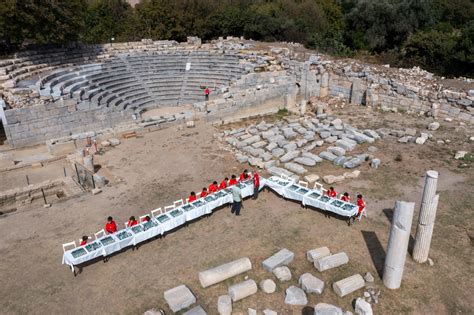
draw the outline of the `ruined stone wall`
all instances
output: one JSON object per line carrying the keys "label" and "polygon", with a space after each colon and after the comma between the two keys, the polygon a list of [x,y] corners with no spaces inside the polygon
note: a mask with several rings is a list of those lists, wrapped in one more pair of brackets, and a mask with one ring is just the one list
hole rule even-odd
{"label": "ruined stone wall", "polygon": [[45,105],[39,105],[27,108],[15,109],[11,109],[5,112],[7,121],[9,122],[5,129],[9,143],[14,147],[21,147],[44,143],[46,140],[94,130],[100,130],[112,127],[123,122],[132,121],[132,113],[129,111],[118,112],[106,107],[94,108],[86,110],[77,110],[74,100],[67,100],[65,101],[59,101]]}
{"label": "ruined stone wall", "polygon": [[324,60],[317,56],[312,55],[307,62],[290,62],[289,72],[295,76],[297,84],[301,85],[300,94],[301,99],[308,99],[312,96],[321,97],[331,96],[339,97],[352,104],[360,104],[370,106],[380,106],[386,109],[395,108],[406,111],[411,111],[441,118],[449,117],[470,124],[474,124],[474,89],[453,91],[443,86],[440,79],[425,71],[418,68],[408,69],[386,69],[372,65],[360,65],[354,61],[346,62]]}
{"label": "ruined stone wall", "polygon": [[329,95],[342,97],[348,102],[354,104],[362,104],[370,106],[381,106],[385,108],[397,108],[405,111],[422,112],[430,116],[442,118],[449,117],[470,124],[474,124],[474,110],[472,98],[467,93],[444,90],[439,92],[421,88],[375,76],[362,78],[343,76],[336,74],[330,74],[328,83]]}

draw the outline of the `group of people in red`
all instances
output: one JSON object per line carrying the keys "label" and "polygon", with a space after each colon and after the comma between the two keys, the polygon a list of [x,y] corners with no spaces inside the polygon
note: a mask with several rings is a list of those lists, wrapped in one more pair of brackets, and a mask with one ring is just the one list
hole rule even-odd
{"label": "group of people in red", "polygon": [[[107,219],[107,223],[105,225],[105,229],[106,233],[111,234],[116,233],[118,229],[118,228],[116,223],[110,215]],[[137,225],[140,221],[136,220],[135,216],[131,216],[126,224],[127,227],[131,227]],[[89,238],[88,236],[83,236],[81,242],[80,241],[80,246],[86,245]],[[142,222],[146,222],[150,221],[151,217],[147,215],[147,216],[141,219]]]}
{"label": "group of people in red", "polygon": [[236,185],[240,181],[246,181],[252,179],[254,184],[254,194],[253,196],[255,200],[258,195],[258,189],[260,185],[260,179],[259,175],[255,170],[251,173],[246,169],[239,175],[239,179],[237,179],[236,175],[232,175],[230,179],[226,176],[218,185],[218,181],[213,181],[207,188],[203,187],[201,193],[200,191],[199,196],[192,190],[188,198],[188,202],[192,202],[197,200],[197,199],[205,197],[209,194],[211,194],[223,189]]}
{"label": "group of people in red", "polygon": [[[351,218],[352,222],[355,222],[355,219],[359,217],[364,209],[365,209],[365,203],[361,194],[357,194],[357,201],[356,203],[358,207],[358,213]],[[337,193],[334,188],[332,185],[326,193],[329,197],[336,198],[337,198]],[[346,192],[339,198],[343,201],[347,202],[351,202],[351,200],[350,196],[348,192]]]}
{"label": "group of people in red", "polygon": [[[192,202],[197,200],[198,198],[202,198],[210,194],[237,184],[240,181],[246,181],[252,179],[254,184],[254,193],[253,198],[256,199],[258,195],[258,189],[260,185],[260,179],[259,174],[254,170],[251,175],[248,170],[244,170],[237,179],[236,175],[232,175],[230,179],[226,177],[219,185],[217,181],[213,181],[207,188],[205,187],[203,188],[198,197],[194,191],[190,193],[188,198],[188,202]],[[117,232],[118,228],[116,223],[111,216],[109,216],[105,225],[105,229],[106,233],[111,234]],[[139,224],[139,221],[134,217],[136,216],[131,216],[127,223],[127,227],[131,227]],[[88,236],[83,236],[80,243],[80,246],[86,245],[89,238]],[[147,222],[151,219],[148,215],[141,220],[143,222]]]}
{"label": "group of people in red", "polygon": [[[260,183],[260,179],[259,175],[255,170],[250,174],[246,168],[240,175],[238,180],[236,175],[232,175],[230,179],[226,176],[219,185],[217,181],[213,181],[208,187],[203,188],[198,197],[194,191],[191,192],[188,198],[188,202],[192,202],[218,191],[235,185],[240,181],[253,180],[254,188],[254,192],[253,199],[257,199],[258,195]],[[358,213],[351,218],[352,222],[355,222],[355,219],[359,217],[365,208],[365,203],[361,194],[357,194],[357,199]],[[110,215],[105,226],[105,231],[109,234],[117,232],[117,224]],[[139,223],[135,216],[131,216],[127,223],[127,227],[131,227],[136,225]],[[332,198],[337,198],[337,193],[332,185],[327,192],[327,195]],[[340,199],[346,202],[350,202],[351,200],[349,193],[345,192]],[[88,236],[83,236],[80,244],[81,246],[86,245],[89,238]],[[144,222],[148,222],[151,218],[147,216],[140,221]]]}

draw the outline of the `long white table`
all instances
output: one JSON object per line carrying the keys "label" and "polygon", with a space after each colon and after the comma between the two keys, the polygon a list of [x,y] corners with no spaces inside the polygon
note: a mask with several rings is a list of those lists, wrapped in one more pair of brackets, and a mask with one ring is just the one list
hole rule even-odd
{"label": "long white table", "polygon": [[[135,246],[140,243],[163,234],[199,217],[209,214],[214,210],[233,201],[232,194],[230,189],[225,189],[188,204],[175,207],[169,211],[152,218],[149,223],[141,223],[133,227],[124,229],[95,240],[89,244],[72,249],[64,252],[63,256],[62,263],[70,266],[73,272],[75,266],[100,257],[105,257],[130,246]],[[254,191],[253,180],[240,183],[242,196],[245,198],[253,195]],[[263,189],[266,183],[265,179],[261,177],[260,182],[259,190]]]}
{"label": "long white table", "polygon": [[283,179],[278,176],[273,176],[266,180],[266,186],[273,190],[285,198],[300,201],[305,206],[312,206],[327,211],[332,212],[345,217],[352,217],[358,213],[358,206],[354,204],[343,201],[339,199],[326,196],[320,191],[307,188],[296,183],[291,180]]}
{"label": "long white table", "polygon": [[[226,204],[232,203],[232,194],[230,189],[225,189],[185,205],[178,206],[151,219],[150,223],[141,223],[131,228],[127,228],[105,236],[90,243],[64,252],[62,263],[70,266],[73,272],[75,266],[99,257],[105,257],[130,246],[135,246],[140,243],[163,234],[199,217],[209,214],[214,210]],[[311,206],[347,217],[354,216],[358,211],[358,207],[354,204],[345,202],[338,199],[325,196],[319,191],[310,189],[302,186],[289,179],[274,176],[268,179],[260,178],[259,191],[266,186],[285,198],[299,201],[305,206]],[[242,196],[245,198],[254,195],[254,183],[250,180],[246,182],[240,183]]]}

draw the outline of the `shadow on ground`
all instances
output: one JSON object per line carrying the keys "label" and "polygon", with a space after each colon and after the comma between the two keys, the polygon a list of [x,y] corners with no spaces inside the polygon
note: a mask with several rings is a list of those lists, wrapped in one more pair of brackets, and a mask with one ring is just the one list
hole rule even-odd
{"label": "shadow on ground", "polygon": [[376,234],[374,231],[361,231],[362,234],[374,265],[380,278],[382,278],[383,272],[384,263],[385,255],[385,251]]}

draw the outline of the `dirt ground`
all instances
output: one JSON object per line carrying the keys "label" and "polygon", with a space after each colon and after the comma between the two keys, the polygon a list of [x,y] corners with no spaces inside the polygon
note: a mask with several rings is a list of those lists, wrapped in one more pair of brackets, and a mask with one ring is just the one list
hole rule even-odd
{"label": "dirt ground", "polygon": [[[238,164],[230,152],[220,149],[220,145],[212,136],[217,130],[200,122],[196,128],[179,130],[175,127],[147,134],[141,138],[123,140],[122,144],[95,159],[111,182],[99,195],[84,194],[55,204],[50,208],[34,207],[0,217],[0,314],[139,314],[153,307],[159,307],[169,311],[163,297],[163,291],[184,283],[195,293],[198,302],[211,314],[217,314],[217,297],[227,292],[228,285],[242,281],[244,274],[206,289],[200,287],[197,272],[242,257],[249,257],[254,267],[247,275],[258,282],[274,276],[261,268],[261,262],[284,246],[295,253],[295,260],[289,265],[293,275],[292,281],[277,284],[277,292],[273,294],[258,293],[232,305],[236,314],[245,314],[249,307],[261,310],[268,308],[283,314],[302,314],[302,307],[291,307],[284,304],[284,290],[291,285],[297,285],[300,274],[310,272],[325,281],[326,287],[322,295],[308,294],[309,306],[325,301],[352,311],[352,301],[363,294],[362,289],[341,299],[331,289],[332,283],[355,273],[371,272],[376,277],[375,286],[381,293],[379,303],[373,306],[375,314],[472,314],[474,310],[474,270],[473,266],[474,220],[470,197],[474,194],[474,167],[471,163],[460,169],[460,162],[453,159],[454,150],[473,150],[472,146],[463,142],[472,129],[442,122],[442,128],[433,133],[437,139],[451,139],[450,145],[438,145],[435,140],[422,145],[398,143],[394,140],[378,141],[375,145],[380,149],[374,155],[382,159],[382,166],[376,170],[362,165],[359,178],[336,185],[337,192],[364,193],[368,206],[368,218],[352,226],[337,217],[326,218],[320,211],[302,208],[299,204],[285,200],[270,192],[263,192],[257,201],[247,199],[241,217],[231,216],[229,208],[224,207],[213,214],[156,240],[143,244],[137,251],[127,250],[115,255],[105,264],[100,260],[84,267],[76,278],[61,262],[62,252],[61,244],[102,229],[107,216],[112,215],[120,225],[131,215],[140,215],[160,206],[164,206],[215,180],[240,172],[245,166]],[[416,201],[416,212],[412,228],[412,237],[415,233],[424,174],[427,169],[437,169],[440,173],[438,188],[440,200],[430,254],[435,266],[416,264],[408,254],[402,286],[399,290],[387,290],[378,276],[382,271],[394,200]],[[369,111],[361,106],[337,111],[343,120],[369,127],[393,126],[425,128],[430,119]],[[306,250],[328,245],[332,252],[345,251],[351,260],[348,265],[320,273],[305,259]],[[318,175],[344,173],[343,169],[324,162],[311,170]],[[399,153],[402,161],[394,160]]]}

